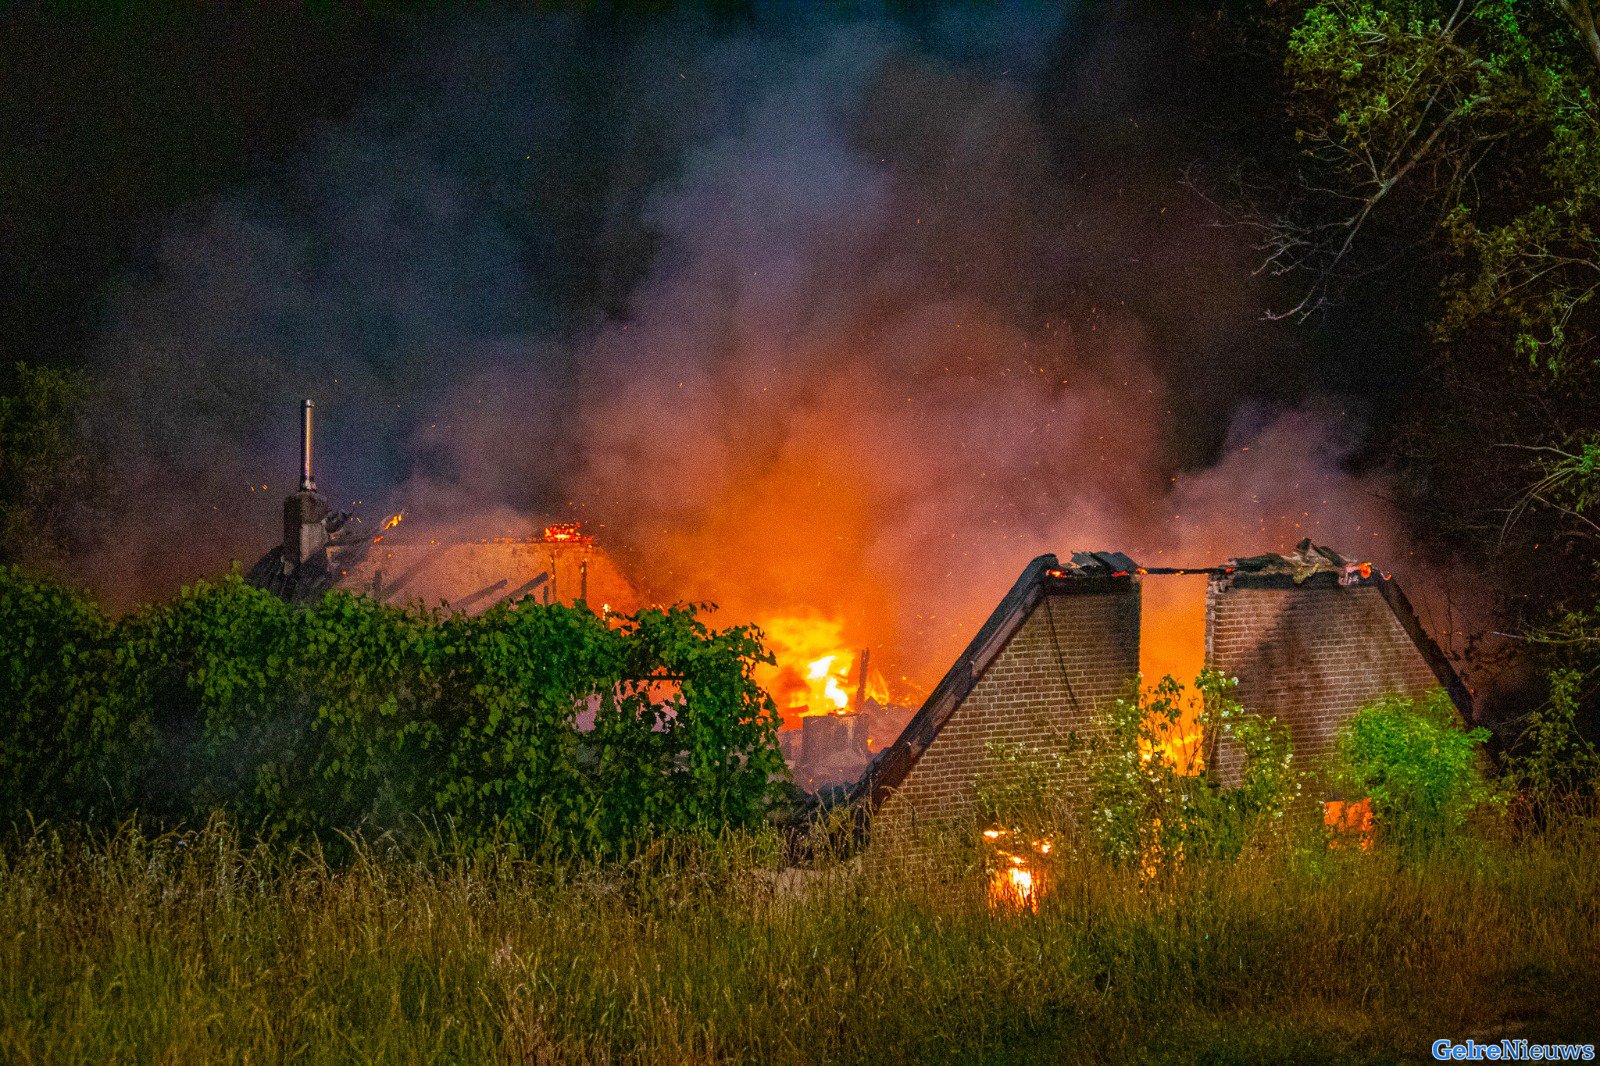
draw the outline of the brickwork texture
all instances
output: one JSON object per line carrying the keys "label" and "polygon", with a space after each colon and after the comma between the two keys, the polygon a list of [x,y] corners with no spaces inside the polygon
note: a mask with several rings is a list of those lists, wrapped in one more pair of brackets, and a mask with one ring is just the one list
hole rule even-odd
{"label": "brickwork texture", "polygon": [[[1376,587],[1238,588],[1223,577],[1212,580],[1207,595],[1207,661],[1239,681],[1235,695],[1247,711],[1274,718],[1288,727],[1297,762],[1303,765],[1331,752],[1339,729],[1362,704],[1389,694],[1419,695],[1438,684],[1436,677]],[[1213,769],[1224,782],[1238,779],[1239,753],[1224,741],[1217,746]]]}
{"label": "brickwork texture", "polygon": [[1040,752],[1066,752],[1074,733],[1084,741],[1092,735],[1099,714],[1109,702],[1127,691],[1139,668],[1140,603],[1137,586],[1130,581],[1111,591],[1048,594],[1036,605],[879,812],[877,825],[893,833],[970,814],[980,778],[990,770],[991,744],[1022,745]]}

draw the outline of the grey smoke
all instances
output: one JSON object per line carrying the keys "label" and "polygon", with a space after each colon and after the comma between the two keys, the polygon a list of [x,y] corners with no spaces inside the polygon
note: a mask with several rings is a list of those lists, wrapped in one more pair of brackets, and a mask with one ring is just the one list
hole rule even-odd
{"label": "grey smoke", "polygon": [[[1388,515],[1372,484],[1343,472],[1352,432],[1336,409],[1246,410],[1227,383],[1262,364],[1256,298],[1228,235],[1139,220],[1090,192],[1119,161],[1058,135],[1062,114],[1094,109],[1092,97],[1061,98],[1067,21],[1036,8],[948,7],[922,19],[769,16],[736,30],[681,16],[629,28],[585,18],[476,20],[419,39],[416,65],[339,127],[319,131],[286,167],[172,222],[151,270],[128,281],[104,335],[105,431],[116,441],[132,509],[91,568],[105,590],[143,596],[257,554],[271,542],[294,463],[294,403],[313,394],[324,417],[319,478],[336,500],[376,516],[402,500],[454,521],[475,516],[582,517],[600,526],[659,596],[722,601],[731,621],[794,609],[842,613],[914,676],[933,670],[1034,553],[1092,546],[1191,563],[1284,546],[1302,535],[1378,555],[1392,551]],[[1222,353],[1240,369],[1209,390],[1210,420],[1237,427],[1210,468],[1176,469],[1172,382]],[[1161,344],[1125,303],[1162,263],[1182,265],[1195,309],[1185,345]]]}

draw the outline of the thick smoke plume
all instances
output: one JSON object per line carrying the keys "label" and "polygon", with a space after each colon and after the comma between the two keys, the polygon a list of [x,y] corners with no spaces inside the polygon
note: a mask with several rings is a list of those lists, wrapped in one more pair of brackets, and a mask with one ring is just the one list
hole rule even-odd
{"label": "thick smoke plume", "polygon": [[285,169],[173,223],[150,271],[128,283],[105,335],[106,424],[136,508],[92,568],[105,589],[138,596],[257,554],[272,542],[294,458],[293,410],[304,393],[326,413],[321,483],[373,519],[400,502],[445,521],[583,517],[657,597],[718,601],[728,622],[809,614],[844,620],[846,636],[915,684],[931,681],[1031,556],[1046,551],[1118,548],[1151,565],[1207,564],[1313,537],[1352,553],[1395,559],[1381,487],[1344,471],[1356,431],[1336,404],[1258,405],[1251,379],[1281,373],[1292,349],[1263,331],[1246,257],[1179,186],[1183,158],[1150,161],[1073,134],[1074,123],[1117,124],[1120,100],[1084,78],[1118,42],[1080,46],[1074,21],[992,12],[936,15],[917,25],[881,20],[777,22],[728,30],[681,19],[621,30],[576,19],[459,26],[435,56],[339,126],[319,132]]}

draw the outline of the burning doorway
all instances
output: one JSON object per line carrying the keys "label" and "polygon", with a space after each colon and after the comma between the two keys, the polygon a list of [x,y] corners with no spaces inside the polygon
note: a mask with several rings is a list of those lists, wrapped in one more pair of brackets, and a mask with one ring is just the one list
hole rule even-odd
{"label": "burning doorway", "polygon": [[1164,739],[1167,753],[1177,767],[1192,774],[1203,768],[1200,720],[1201,703],[1195,682],[1207,665],[1207,591],[1210,572],[1203,571],[1147,574],[1140,578],[1141,610],[1139,661],[1142,698],[1149,700],[1156,697],[1156,689],[1166,677],[1183,687],[1178,697],[1180,718]]}

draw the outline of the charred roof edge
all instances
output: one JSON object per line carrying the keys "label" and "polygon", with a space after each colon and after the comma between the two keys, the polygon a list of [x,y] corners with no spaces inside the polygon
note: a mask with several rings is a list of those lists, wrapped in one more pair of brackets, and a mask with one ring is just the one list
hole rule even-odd
{"label": "charred roof edge", "polygon": [[1073,553],[1071,563],[1063,567],[1055,554],[1044,554],[1033,559],[928,697],[897,740],[870,765],[849,796],[853,802],[865,801],[874,811],[904,780],[949,719],[1047,591],[1052,593],[1103,592],[1132,587],[1131,577],[1138,565],[1121,553]]}

